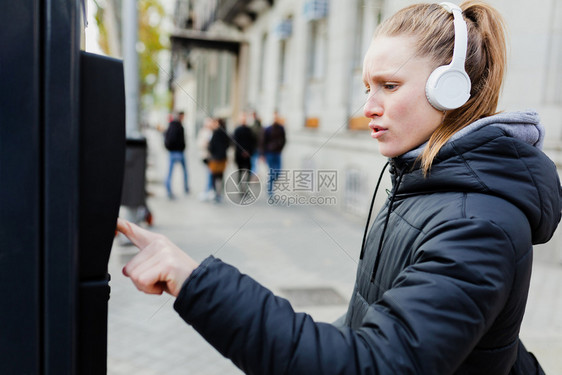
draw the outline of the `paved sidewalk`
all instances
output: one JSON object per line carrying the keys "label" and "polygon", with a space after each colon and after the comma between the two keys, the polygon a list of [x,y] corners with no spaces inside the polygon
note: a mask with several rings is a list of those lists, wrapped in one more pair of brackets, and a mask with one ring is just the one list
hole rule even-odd
{"label": "paved sidewalk", "polygon": [[[153,195],[147,202],[154,216],[154,231],[167,235],[181,248],[199,261],[212,254],[234,265],[278,294],[288,297],[297,311],[306,311],[319,321],[333,321],[347,310],[346,302],[336,300],[328,305],[312,305],[295,296],[287,294],[289,288],[331,288],[347,302],[352,290],[363,231],[363,219],[346,215],[329,208],[314,206],[277,207],[269,205],[263,195],[256,203],[248,206],[237,206],[226,200],[221,204],[199,202],[198,195],[205,183],[204,169],[196,154],[190,151],[188,158],[191,194],[168,200],[162,182],[167,169],[167,155],[162,149],[160,134],[148,133],[149,152],[148,189]],[[169,374],[224,375],[241,373],[230,361],[223,358],[190,327],[182,321],[173,309],[173,299],[168,296],[151,296],[138,292],[131,282],[121,274],[121,267],[138,252],[133,247],[120,245],[116,239],[109,264],[109,270],[112,276],[109,306],[108,349],[108,375],[154,375]],[[524,341],[529,350],[534,351],[548,374],[562,374],[562,361],[559,356],[562,350],[562,292],[558,286],[562,280],[562,266],[539,259],[535,264],[530,297],[522,333]],[[181,192],[179,168],[174,181],[175,192]]]}

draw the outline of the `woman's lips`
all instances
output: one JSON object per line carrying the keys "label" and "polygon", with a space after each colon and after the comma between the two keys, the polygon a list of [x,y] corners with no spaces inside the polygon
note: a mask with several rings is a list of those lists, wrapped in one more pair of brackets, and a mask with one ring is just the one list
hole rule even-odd
{"label": "woman's lips", "polygon": [[382,135],[386,133],[388,129],[385,128],[381,126],[374,124],[369,124],[369,128],[373,129],[372,130],[371,137],[376,139],[381,137]]}

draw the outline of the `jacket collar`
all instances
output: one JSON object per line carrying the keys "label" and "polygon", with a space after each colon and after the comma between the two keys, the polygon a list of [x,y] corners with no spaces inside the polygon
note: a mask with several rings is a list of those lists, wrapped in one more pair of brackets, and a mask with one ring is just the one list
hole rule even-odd
{"label": "jacket collar", "polygon": [[[497,196],[512,203],[524,212],[532,226],[534,243],[542,243],[550,238],[559,221],[562,207],[562,191],[554,163],[537,148],[541,144],[540,136],[532,144],[506,130],[504,126],[481,126],[447,143],[442,148],[434,161],[428,177],[424,177],[416,158],[409,153],[393,159],[391,163],[395,170],[404,173],[402,183],[398,186],[396,199],[414,195],[429,194],[439,192],[456,192],[479,193]],[[400,173],[395,172],[392,177],[394,186]]]}

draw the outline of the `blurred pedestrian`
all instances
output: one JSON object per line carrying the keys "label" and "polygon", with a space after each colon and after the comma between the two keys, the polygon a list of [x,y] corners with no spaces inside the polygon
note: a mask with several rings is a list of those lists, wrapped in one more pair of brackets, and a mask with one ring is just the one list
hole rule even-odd
{"label": "blurred pedestrian", "polygon": [[546,243],[556,230],[561,217],[562,192],[556,166],[541,150],[545,132],[535,112],[496,112],[507,60],[504,26],[500,13],[484,2],[469,0],[459,6],[449,3],[411,5],[380,23],[364,60],[363,77],[367,94],[363,114],[370,119],[371,137],[377,141],[380,153],[389,159],[392,187],[370,230],[370,213],[365,227],[354,289],[346,315],[333,324],[317,323],[308,315],[295,312],[289,303],[233,267],[211,256],[199,264],[164,237],[120,220],[118,226],[142,251],[123,270],[141,291],[158,294],[165,291],[177,297],[174,307],[184,320],[247,374],[408,374],[545,375],[535,357],[526,350],[519,337],[530,281],[534,244]]}
{"label": "blurred pedestrian", "polygon": [[258,171],[258,164],[261,156],[263,156],[263,128],[261,122],[261,120],[256,111],[252,111],[250,121],[250,127],[253,133],[256,140],[256,146],[255,150],[252,155],[251,160],[251,172],[257,175]]}
{"label": "blurred pedestrian", "polygon": [[185,153],[186,145],[185,135],[183,123],[184,116],[184,112],[180,111],[174,119],[170,122],[165,134],[165,146],[169,153],[169,169],[165,184],[167,192],[168,198],[172,199],[175,197],[172,191],[172,177],[174,165],[178,162],[182,168],[183,176],[184,193],[189,193],[188,178],[188,172],[187,170]]}
{"label": "blurred pedestrian", "polygon": [[256,149],[256,139],[253,132],[246,123],[246,116],[243,112],[239,117],[239,123],[233,134],[233,142],[235,146],[235,159],[238,169],[238,177],[239,179],[238,184],[243,183],[247,184],[251,175],[250,172],[252,168],[252,162],[251,158]]}
{"label": "blurred pedestrian", "polygon": [[209,161],[208,165],[212,178],[212,184],[215,194],[215,202],[222,202],[223,180],[223,176],[227,163],[227,150],[229,147],[231,141],[227,133],[225,120],[221,118],[217,120],[218,124],[217,128],[213,132],[208,146],[209,154]]}
{"label": "blurred pedestrian", "polygon": [[203,201],[210,200],[214,198],[213,176],[209,168],[210,155],[209,148],[209,144],[214,131],[218,126],[218,121],[208,116],[205,120],[203,126],[199,131],[197,138],[197,144],[200,152],[200,156],[205,168],[207,177],[205,183],[204,190],[200,195],[199,199]]}
{"label": "blurred pedestrian", "polygon": [[265,129],[263,137],[263,147],[265,158],[269,168],[268,185],[267,190],[270,197],[273,193],[274,183],[278,178],[282,165],[281,154],[286,142],[286,136],[283,121],[276,110],[274,113],[274,120],[272,124]]}

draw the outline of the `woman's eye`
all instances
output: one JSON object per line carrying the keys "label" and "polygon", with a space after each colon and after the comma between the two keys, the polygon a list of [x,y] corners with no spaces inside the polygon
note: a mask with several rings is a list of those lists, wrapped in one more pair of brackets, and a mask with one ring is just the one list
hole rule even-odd
{"label": "woman's eye", "polygon": [[388,90],[395,90],[398,86],[398,85],[393,83],[389,83],[384,85],[384,88]]}
{"label": "woman's eye", "polygon": [[370,92],[370,88],[366,88],[365,90],[365,94],[368,95]]}

